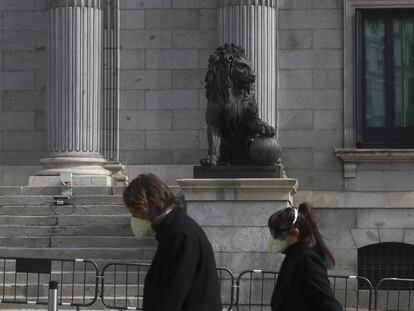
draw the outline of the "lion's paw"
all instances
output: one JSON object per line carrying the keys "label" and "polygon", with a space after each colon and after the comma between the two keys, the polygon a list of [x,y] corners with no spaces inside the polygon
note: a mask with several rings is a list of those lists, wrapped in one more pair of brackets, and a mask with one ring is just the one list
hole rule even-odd
{"label": "lion's paw", "polygon": [[217,164],[217,157],[213,155],[210,155],[206,157],[201,159],[200,162],[201,166],[216,166]]}

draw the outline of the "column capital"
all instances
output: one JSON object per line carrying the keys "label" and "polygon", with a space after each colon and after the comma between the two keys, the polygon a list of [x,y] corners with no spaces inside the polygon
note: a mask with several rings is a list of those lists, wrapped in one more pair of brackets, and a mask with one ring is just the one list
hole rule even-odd
{"label": "column capital", "polygon": [[261,6],[272,7],[276,7],[277,3],[277,0],[219,0],[219,7],[233,6],[238,5],[252,5]]}
{"label": "column capital", "polygon": [[104,0],[47,0],[47,7],[48,9],[52,8],[61,7],[87,7],[101,9],[103,8],[103,4]]}

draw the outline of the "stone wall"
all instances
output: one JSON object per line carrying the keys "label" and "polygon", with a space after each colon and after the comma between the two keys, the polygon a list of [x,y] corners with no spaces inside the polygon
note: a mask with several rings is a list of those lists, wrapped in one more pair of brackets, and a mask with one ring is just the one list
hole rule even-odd
{"label": "stone wall", "polygon": [[206,104],[204,86],[204,79],[209,54],[217,47],[217,0],[194,1],[176,0],[141,1],[129,0],[121,0],[121,75],[120,150],[121,162],[125,164],[196,164],[202,156],[206,154],[206,138],[204,114]]}
{"label": "stone wall", "polygon": [[279,129],[279,138],[283,149],[283,161],[289,176],[299,179],[301,189],[313,189],[338,190],[344,187],[341,162],[336,158],[332,148],[342,146],[343,132],[343,69],[342,1],[336,0],[311,1],[303,0],[290,1],[284,0],[279,2]]}
{"label": "stone wall", "polygon": [[187,204],[187,209],[190,216],[197,220],[203,227],[208,237],[212,244],[218,266],[229,267],[236,276],[244,270],[259,269],[270,271],[277,271],[284,256],[269,251],[269,244],[270,234],[267,224],[268,218],[277,210],[286,207],[287,203],[277,202],[267,202],[263,201],[259,202],[232,202],[191,202]]}
{"label": "stone wall", "polygon": [[[5,165],[17,166],[38,164],[40,157],[44,151],[45,143],[45,130],[44,114],[46,74],[45,69],[46,62],[45,17],[44,13],[45,5],[45,0],[2,0],[0,4],[0,54],[1,58],[0,73],[0,166]],[[22,171],[27,172],[24,168]]]}

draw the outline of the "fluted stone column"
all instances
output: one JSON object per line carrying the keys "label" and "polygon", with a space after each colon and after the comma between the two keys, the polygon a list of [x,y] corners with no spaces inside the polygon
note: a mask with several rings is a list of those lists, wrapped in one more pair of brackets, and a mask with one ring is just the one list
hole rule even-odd
{"label": "fluted stone column", "polygon": [[101,122],[102,100],[102,9],[101,0],[49,0],[47,12],[47,44],[48,66],[47,101],[47,156],[40,161],[44,168],[36,175],[59,175],[63,172],[69,172],[75,175],[110,175],[109,171],[103,168],[107,160],[102,156],[102,126]]}
{"label": "fluted stone column", "polygon": [[227,43],[233,43],[243,47],[246,51],[247,56],[252,65],[257,76],[256,81],[256,97],[259,109],[260,118],[276,128],[277,122],[277,47],[276,39],[277,31],[277,0],[220,0],[219,9],[219,39],[220,45]]}
{"label": "fluted stone column", "polygon": [[120,0],[106,0],[104,15],[103,58],[103,149],[103,155],[109,161],[104,167],[111,171],[114,178],[119,182],[123,182],[127,181],[127,177],[123,172],[124,166],[120,163],[119,152],[119,121],[120,79],[119,81],[120,65]]}

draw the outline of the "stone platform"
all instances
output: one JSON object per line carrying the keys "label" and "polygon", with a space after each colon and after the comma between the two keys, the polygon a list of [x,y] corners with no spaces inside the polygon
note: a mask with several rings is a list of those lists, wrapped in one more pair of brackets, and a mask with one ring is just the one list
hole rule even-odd
{"label": "stone platform", "polygon": [[283,170],[280,165],[260,166],[213,166],[212,167],[206,166],[193,166],[193,174],[194,178],[198,179],[211,178],[215,179],[222,178],[281,178]]}
{"label": "stone platform", "polygon": [[267,225],[268,217],[276,211],[290,206],[294,195],[297,190],[298,184],[295,179],[285,178],[235,178],[231,179],[180,179],[176,181],[185,193],[187,213],[201,225],[207,234],[214,250],[218,266],[231,267],[232,271],[237,274],[246,269],[264,269],[276,272],[283,257],[269,252],[268,245],[270,234]]}

